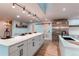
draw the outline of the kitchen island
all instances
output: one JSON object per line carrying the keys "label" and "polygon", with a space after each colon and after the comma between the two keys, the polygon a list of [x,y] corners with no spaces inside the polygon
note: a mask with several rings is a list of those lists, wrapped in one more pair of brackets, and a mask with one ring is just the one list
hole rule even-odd
{"label": "kitchen island", "polygon": [[44,37],[43,33],[31,33],[33,34],[28,34],[21,36],[17,36],[13,38],[7,39],[0,39],[0,56],[30,56],[34,55],[37,51],[42,45],[44,41]]}
{"label": "kitchen island", "polygon": [[[59,44],[60,52],[62,56],[79,56],[79,39],[78,41],[79,38],[76,38],[72,36],[63,36],[59,35]],[[67,40],[63,38],[72,38]]]}

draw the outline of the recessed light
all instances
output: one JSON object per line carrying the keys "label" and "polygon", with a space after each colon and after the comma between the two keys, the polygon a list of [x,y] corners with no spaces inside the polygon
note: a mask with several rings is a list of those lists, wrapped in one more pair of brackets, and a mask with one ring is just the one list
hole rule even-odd
{"label": "recessed light", "polygon": [[62,11],[66,11],[66,8],[62,8]]}
{"label": "recessed light", "polygon": [[15,6],[12,6],[12,8],[15,8]]}
{"label": "recessed light", "polygon": [[18,16],[17,14],[17,18],[20,18],[19,14]]}

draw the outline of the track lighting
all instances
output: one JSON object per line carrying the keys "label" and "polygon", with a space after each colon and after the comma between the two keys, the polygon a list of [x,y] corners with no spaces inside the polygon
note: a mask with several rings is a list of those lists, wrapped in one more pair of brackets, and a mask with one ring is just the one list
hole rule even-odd
{"label": "track lighting", "polygon": [[25,13],[25,7],[24,7],[22,12]]}
{"label": "track lighting", "polygon": [[[39,18],[36,14],[32,13],[26,9],[25,8],[25,7],[19,4],[15,3],[13,3],[12,8],[15,8],[15,5],[23,9],[22,13],[27,13],[27,16],[32,16],[34,18],[38,18],[39,20]],[[18,18],[21,16],[17,15],[17,19]]]}
{"label": "track lighting", "polygon": [[31,16],[31,12],[28,12],[28,16]]}
{"label": "track lighting", "polygon": [[13,3],[12,8],[15,8],[15,3]]}

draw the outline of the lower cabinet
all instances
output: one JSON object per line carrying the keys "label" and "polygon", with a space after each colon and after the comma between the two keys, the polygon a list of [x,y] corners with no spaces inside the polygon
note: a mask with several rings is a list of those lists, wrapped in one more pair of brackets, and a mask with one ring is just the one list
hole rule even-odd
{"label": "lower cabinet", "polygon": [[39,36],[34,37],[19,43],[11,46],[9,48],[9,55],[12,56],[33,56],[41,46],[44,42],[44,40],[43,35],[39,35]]}
{"label": "lower cabinet", "polygon": [[19,56],[19,50],[18,52],[17,50],[9,54],[9,56]]}
{"label": "lower cabinet", "polygon": [[32,56],[33,54],[33,42],[32,41],[28,43],[28,50],[27,48],[28,52],[28,56]]}
{"label": "lower cabinet", "polygon": [[9,55],[12,56],[26,56],[27,54],[27,41],[23,42],[17,44],[10,47],[10,50]]}
{"label": "lower cabinet", "polygon": [[30,56],[34,55],[37,51],[42,45],[44,43],[44,39],[43,35],[38,35],[40,36],[37,36],[29,40],[28,41],[28,56]]}
{"label": "lower cabinet", "polygon": [[28,40],[28,56],[30,56],[34,55],[34,54],[36,51],[37,44],[36,43],[36,39],[34,38],[30,39],[32,40]]}

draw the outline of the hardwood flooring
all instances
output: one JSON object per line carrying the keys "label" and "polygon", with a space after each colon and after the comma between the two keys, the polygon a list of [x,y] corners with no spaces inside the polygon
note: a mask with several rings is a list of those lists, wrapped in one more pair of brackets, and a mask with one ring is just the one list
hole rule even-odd
{"label": "hardwood flooring", "polygon": [[36,56],[59,56],[60,54],[59,49],[58,42],[54,42],[46,40],[43,45],[36,54]]}

